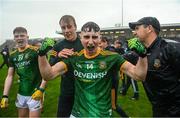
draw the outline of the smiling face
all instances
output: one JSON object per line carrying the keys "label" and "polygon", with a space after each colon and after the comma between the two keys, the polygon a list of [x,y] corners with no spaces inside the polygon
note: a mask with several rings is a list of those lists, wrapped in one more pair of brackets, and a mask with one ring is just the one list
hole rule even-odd
{"label": "smiling face", "polygon": [[90,32],[86,32],[82,31],[80,35],[81,39],[81,42],[83,46],[86,51],[87,55],[91,56],[95,54],[96,54],[98,47],[101,35],[100,36],[100,32],[94,32],[93,30]]}
{"label": "smiling face", "polygon": [[76,27],[76,26],[73,20],[66,21],[62,20],[60,22],[60,26],[63,34],[66,40],[72,41],[76,39],[77,38]]}
{"label": "smiling face", "polygon": [[29,37],[26,32],[15,32],[14,35],[14,39],[16,43],[17,47],[22,49],[25,48],[28,43],[28,39]]}

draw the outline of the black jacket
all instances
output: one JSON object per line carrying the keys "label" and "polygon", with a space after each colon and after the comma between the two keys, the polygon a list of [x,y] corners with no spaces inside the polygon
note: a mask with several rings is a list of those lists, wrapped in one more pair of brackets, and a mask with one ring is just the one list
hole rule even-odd
{"label": "black jacket", "polygon": [[145,81],[143,83],[145,89],[148,97],[152,104],[152,105],[165,106],[172,106],[172,104],[180,103],[180,56],[180,43],[169,43],[162,39],[158,37],[151,45],[147,50],[148,66],[147,76]]}

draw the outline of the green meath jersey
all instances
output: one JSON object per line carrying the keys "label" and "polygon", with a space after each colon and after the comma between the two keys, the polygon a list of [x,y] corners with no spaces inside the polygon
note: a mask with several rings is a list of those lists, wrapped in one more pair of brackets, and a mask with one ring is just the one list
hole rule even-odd
{"label": "green meath jersey", "polygon": [[98,50],[97,54],[91,57],[88,57],[85,52],[85,50],[83,50],[76,54],[70,58],[63,60],[68,70],[68,68],[73,68],[73,73],[75,77],[75,99],[73,108],[72,113],[75,117],[107,117],[111,116],[112,112],[111,107],[111,99],[112,75],[114,70],[119,71],[121,66],[125,61],[119,54],[113,52],[107,51],[103,51],[99,49]]}
{"label": "green meath jersey", "polygon": [[38,65],[38,60],[37,47],[31,46],[29,44],[28,48],[21,52],[17,50],[13,51],[10,56],[10,67],[14,67],[15,70],[19,77],[20,82],[19,86],[19,90],[18,93],[24,96],[31,96],[34,91],[34,89],[40,85],[42,79],[41,78],[41,77]]}

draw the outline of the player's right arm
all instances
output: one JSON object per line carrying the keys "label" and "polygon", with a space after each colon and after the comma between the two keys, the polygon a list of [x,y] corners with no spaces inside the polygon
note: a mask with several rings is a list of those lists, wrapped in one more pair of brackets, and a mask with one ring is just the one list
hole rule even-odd
{"label": "player's right arm", "polygon": [[5,80],[4,87],[3,96],[1,102],[1,108],[5,108],[8,107],[8,97],[10,89],[12,85],[14,73],[14,67],[9,67],[7,76]]}
{"label": "player's right arm", "polygon": [[52,48],[54,44],[55,43],[53,39],[49,38],[45,38],[45,39],[42,43],[41,47],[39,48],[38,52],[39,58],[38,56],[39,68],[43,79],[47,81],[48,80],[54,79],[54,78],[60,74],[62,74],[66,72],[67,70],[66,64],[62,63],[64,62],[59,62],[54,65],[53,64],[52,68],[48,61],[46,57],[47,52],[51,49],[52,49]]}
{"label": "player's right arm", "polygon": [[39,56],[38,58],[40,71],[43,79],[47,81],[50,80],[54,79],[56,77],[61,74],[65,73],[67,70],[67,68],[65,64],[63,63],[65,62],[59,62],[54,65],[51,67],[50,64],[49,64],[47,59],[46,56]]}

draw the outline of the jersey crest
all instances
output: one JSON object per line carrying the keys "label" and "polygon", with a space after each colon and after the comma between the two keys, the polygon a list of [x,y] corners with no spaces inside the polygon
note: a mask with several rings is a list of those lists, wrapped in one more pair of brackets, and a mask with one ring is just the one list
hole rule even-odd
{"label": "jersey crest", "polygon": [[100,61],[99,64],[99,69],[103,69],[107,68],[107,65],[105,61]]}
{"label": "jersey crest", "polygon": [[154,62],[154,66],[157,70],[161,65],[160,59],[155,59]]}

